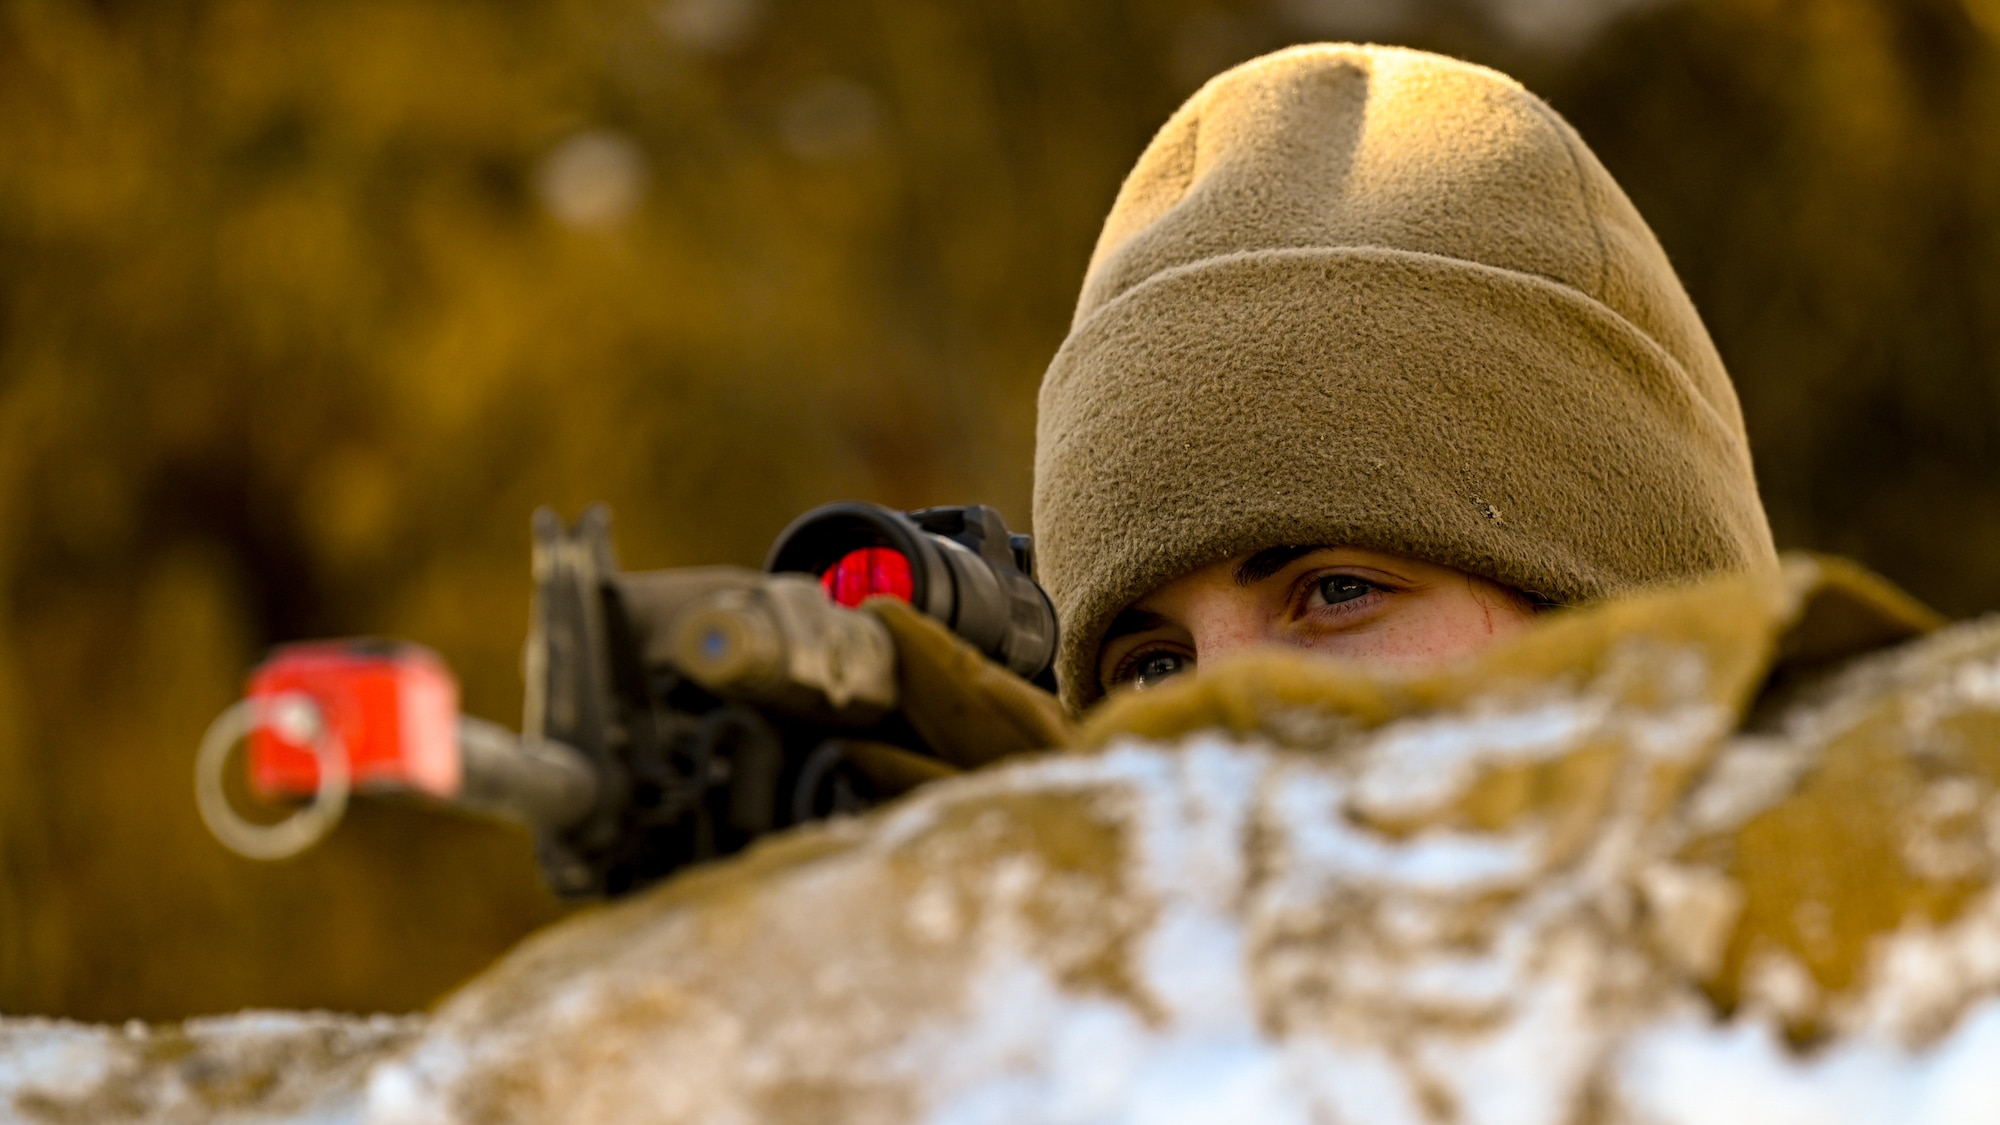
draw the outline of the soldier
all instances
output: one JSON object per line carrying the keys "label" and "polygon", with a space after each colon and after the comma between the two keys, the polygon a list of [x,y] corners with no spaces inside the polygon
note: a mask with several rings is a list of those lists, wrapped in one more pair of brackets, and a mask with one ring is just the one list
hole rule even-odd
{"label": "soldier", "polygon": [[[1256,645],[1267,651],[1163,690],[1109,700],[1076,729],[1053,701],[900,600],[866,603],[893,634],[904,717],[944,762],[967,769],[1030,750],[1082,750],[914,798],[902,813],[807,837],[623,909],[584,916],[452,999],[409,1060],[370,1083],[428,1118],[505,1091],[516,1119],[592,1119],[602,1105],[689,1106],[762,1119],[1228,1120],[1981,1121],[1993,1118],[1985,1069],[2000,1039],[2000,620],[1934,632],[1936,617],[1852,566],[1775,557],[1727,374],[1657,243],[1610,178],[1556,114],[1499,74],[1413,51],[1317,45],[1255,61],[1209,83],[1156,137],[1121,192],[1092,261],[1075,322],[1042,387],[1035,512],[1043,577],[1063,620],[1060,688],[1073,709]],[[1302,658],[1284,645],[1367,659],[1362,669]],[[1523,629],[1542,607],[1602,603]],[[1448,667],[1375,670],[1484,649]]]}
{"label": "soldier", "polygon": [[1161,128],[1124,184],[1098,241],[1069,334],[1041,387],[1034,512],[1043,578],[1064,625],[1059,674],[1065,703],[1080,709],[1120,684],[1141,687],[1253,644],[1286,644],[1377,661],[1424,660],[1461,653],[1520,628],[1542,607],[1581,604],[1654,584],[1776,566],[1737,400],[1720,358],[1653,233],[1577,134],[1547,105],[1501,74],[1454,60],[1398,48],[1315,44],[1260,58],[1211,80]]}

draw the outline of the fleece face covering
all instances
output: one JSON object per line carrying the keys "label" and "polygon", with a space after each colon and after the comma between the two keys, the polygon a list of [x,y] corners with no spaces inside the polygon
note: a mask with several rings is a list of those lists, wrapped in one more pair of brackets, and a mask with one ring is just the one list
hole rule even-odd
{"label": "fleece face covering", "polygon": [[1610,176],[1556,112],[1501,74],[1450,59],[1401,49],[1322,45],[1292,49],[1247,63],[1212,80],[1167,122],[1126,180],[1096,246],[1071,331],[1045,376],[1039,403],[1034,514],[1040,570],[1065,628],[1058,668],[1066,703],[1081,707],[1101,695],[1094,661],[1104,629],[1119,610],[1168,580],[1220,558],[1279,545],[1342,545],[1397,552],[1452,566],[1565,605],[1642,586],[1776,564],[1735,394],[1717,352],[1654,236]]}

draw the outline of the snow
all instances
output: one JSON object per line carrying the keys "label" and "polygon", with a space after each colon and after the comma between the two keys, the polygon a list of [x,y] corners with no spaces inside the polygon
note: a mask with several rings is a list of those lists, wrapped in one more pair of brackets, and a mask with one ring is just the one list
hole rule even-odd
{"label": "snow", "polygon": [[[1275,1037],[1261,1026],[1248,945],[1260,910],[1284,913],[1287,891],[1250,885],[1244,847],[1255,824],[1285,840],[1290,879],[1321,889],[1344,882],[1425,893],[1478,894],[1527,879],[1537,861],[1536,832],[1505,843],[1444,831],[1391,843],[1348,825],[1338,813],[1353,787],[1274,751],[1199,738],[1173,754],[1135,744],[1115,748],[1097,763],[1098,781],[1121,780],[1135,821],[1134,881],[1162,893],[1156,919],[1137,958],[1139,981],[1162,1015],[1152,1024],[1125,1004],[1063,991],[1050,976],[1003,947],[978,975],[969,1012],[912,1040],[898,1059],[927,1088],[929,1125],[1033,1120],[1094,1125],[1169,1125],[1220,1120],[1422,1122],[1425,1087],[1465,1108],[1464,1120],[1484,1125],[1558,1123],[1593,1053],[1585,1001],[1592,969],[1558,964],[1553,986],[1536,988],[1531,942],[1502,942],[1479,956],[1446,945],[1400,963],[1376,962],[1373,992],[1387,1005],[1471,1012],[1489,1024],[1480,1034],[1438,1038],[1415,1058],[1396,1059],[1368,1034],[1336,1041]],[[1498,748],[1503,755],[1576,738],[1585,724],[1547,721],[1508,728]],[[1438,757],[1477,759],[1472,731],[1453,739],[1435,728],[1425,734]],[[1590,956],[1570,942],[1561,957]]]}
{"label": "snow", "polygon": [[361,1119],[363,1077],[370,1065],[411,1040],[423,1026],[421,1018],[382,1016],[358,1017],[319,1012],[251,1012],[154,1027],[135,1022],[116,1028],[37,1019],[0,1019],[0,1121],[182,1122],[283,1123],[290,1125],[349,1125]]}
{"label": "snow", "polygon": [[0,1093],[16,1096],[30,1090],[57,1099],[80,1097],[103,1085],[113,1066],[114,1052],[108,1048],[114,1036],[124,1033],[61,1021],[33,1020],[0,1021]]}
{"label": "snow", "polygon": [[1770,1022],[1752,1019],[1719,1026],[1698,1015],[1686,1015],[1639,1033],[1623,1050],[1614,1067],[1615,1094],[1629,1118],[1655,1125],[1988,1125],[2000,1119],[2000,1087],[1992,1069],[2000,1054],[2000,1001],[1984,1001],[1941,1042],[1917,1052],[1871,1035],[1837,1043],[1804,1058],[1786,1047]]}
{"label": "snow", "polygon": [[1271,812],[1288,831],[1288,841],[1299,867],[1294,877],[1314,884],[1335,873],[1342,879],[1418,893],[1463,893],[1513,887],[1534,874],[1540,850],[1538,840],[1528,836],[1489,837],[1444,830],[1426,831],[1408,840],[1391,840],[1351,825],[1342,813],[1352,791],[1336,778],[1297,776],[1273,799]]}
{"label": "snow", "polygon": [[967,1023],[912,1040],[906,1063],[930,1091],[930,1104],[920,1120],[933,1125],[978,1125],[1038,1121],[1071,1125],[1126,1123],[1160,1125],[1214,1121],[1234,1115],[1280,1123],[1306,1122],[1286,1076],[1284,1054],[1222,1008],[1225,1018],[1164,1032],[1152,1029],[1127,1005],[1069,994],[1035,966],[1017,963],[991,965],[980,981]]}
{"label": "snow", "polygon": [[1370,741],[1366,761],[1354,798],[1375,815],[1383,817],[1421,815],[1463,791],[1479,766],[1499,763],[1545,761],[1574,750],[1585,737],[1602,725],[1610,711],[1609,700],[1596,700],[1583,704],[1566,700],[1510,713],[1502,711],[1405,720],[1389,725]]}

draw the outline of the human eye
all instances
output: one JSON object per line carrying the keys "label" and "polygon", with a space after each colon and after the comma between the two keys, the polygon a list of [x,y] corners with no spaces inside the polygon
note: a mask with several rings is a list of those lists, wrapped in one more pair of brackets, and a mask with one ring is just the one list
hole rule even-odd
{"label": "human eye", "polygon": [[1371,595],[1383,588],[1365,579],[1359,579],[1353,575],[1325,575],[1313,582],[1308,605],[1343,605]]}
{"label": "human eye", "polygon": [[1300,609],[1305,614],[1345,614],[1361,612],[1379,602],[1389,589],[1382,584],[1351,573],[1335,572],[1309,576],[1303,585]]}
{"label": "human eye", "polygon": [[1138,691],[1156,686],[1173,676],[1192,669],[1195,662],[1191,654],[1167,648],[1144,648],[1133,653],[1120,662],[1110,679],[1111,684],[1128,684]]}

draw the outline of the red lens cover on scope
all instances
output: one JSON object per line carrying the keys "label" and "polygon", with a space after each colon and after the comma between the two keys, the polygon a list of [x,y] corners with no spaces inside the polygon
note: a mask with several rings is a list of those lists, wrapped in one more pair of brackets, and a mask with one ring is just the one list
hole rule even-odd
{"label": "red lens cover on scope", "polygon": [[914,588],[910,561],[898,551],[885,547],[865,547],[850,552],[822,574],[820,581],[829,598],[842,606],[857,607],[868,597],[880,595],[892,596],[907,602],[912,601]]}

